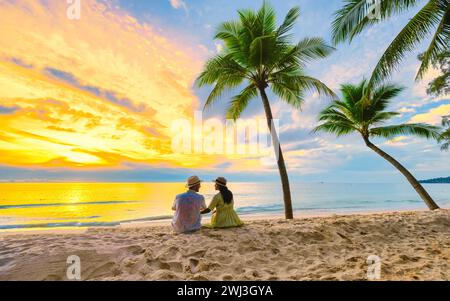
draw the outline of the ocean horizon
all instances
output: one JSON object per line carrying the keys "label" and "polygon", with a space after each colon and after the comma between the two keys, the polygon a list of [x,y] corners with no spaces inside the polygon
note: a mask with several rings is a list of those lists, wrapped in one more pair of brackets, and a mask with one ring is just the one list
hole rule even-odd
{"label": "ocean horizon", "polygon": [[[153,182],[149,183],[78,183],[74,182],[56,183],[0,183],[0,188],[3,193],[0,197],[0,230],[50,228],[104,227],[141,221],[163,220],[170,219],[172,215],[171,206],[176,195],[185,191],[184,183]],[[293,182],[291,185],[294,213],[298,215],[312,215],[362,213],[368,212],[428,209],[410,185],[406,183],[307,183]],[[236,210],[240,216],[280,215],[284,213],[281,184],[273,182],[238,182],[229,185],[234,194]],[[429,193],[442,208],[448,208],[450,204],[449,192],[450,184],[423,184]],[[212,183],[205,182],[200,190],[208,203],[216,192]]]}

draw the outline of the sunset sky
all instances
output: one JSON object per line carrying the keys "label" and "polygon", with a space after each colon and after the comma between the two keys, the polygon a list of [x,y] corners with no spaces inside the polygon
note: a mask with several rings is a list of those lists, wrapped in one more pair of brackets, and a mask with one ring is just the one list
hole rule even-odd
{"label": "sunset sky", "polygon": [[[212,39],[215,28],[220,22],[236,18],[236,10],[242,8],[258,8],[262,1],[248,0],[117,0],[113,1],[81,0],[81,18],[73,21],[67,17],[67,2],[59,0],[0,0],[0,181],[180,181],[193,174],[209,179],[222,174],[235,181],[256,181],[277,179],[278,173],[275,164],[266,163],[257,156],[215,155],[174,153],[171,146],[173,120],[193,118],[194,112],[202,109],[211,87],[197,89],[193,84],[205,61],[222,49],[222,45]],[[360,182],[403,182],[402,176],[366,147],[357,135],[338,139],[326,134],[310,134],[316,123],[317,114],[330,101],[309,93],[302,110],[293,110],[270,94],[275,118],[279,118],[280,134],[290,176],[295,181]],[[308,72],[337,91],[342,82],[358,82],[370,73],[385,48],[417,9],[366,31],[351,44],[341,44],[329,58],[310,64]],[[424,122],[440,125],[441,116],[450,114],[450,97],[433,98],[426,95],[426,85],[437,73],[432,70],[421,83],[413,82],[418,65],[417,54],[425,48],[426,43],[418,51],[408,56],[392,79],[406,88],[391,107],[403,114],[393,122]],[[384,149],[396,157],[419,178],[450,176],[449,152],[441,152],[435,141],[406,137],[398,137],[390,141],[375,141]],[[301,17],[294,30],[296,40],[309,36],[320,36],[329,41],[332,15],[343,3],[337,0],[272,0],[280,20],[292,6],[300,5]],[[225,97],[202,117],[224,120],[224,111],[229,98]],[[261,118],[263,110],[259,99],[254,99],[242,118]]]}

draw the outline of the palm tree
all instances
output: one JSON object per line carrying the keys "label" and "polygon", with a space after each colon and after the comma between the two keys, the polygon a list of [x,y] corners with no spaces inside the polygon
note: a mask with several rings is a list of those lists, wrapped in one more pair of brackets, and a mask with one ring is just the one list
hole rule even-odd
{"label": "palm tree", "polygon": [[[428,0],[416,15],[410,19],[408,23],[394,39],[380,59],[373,72],[368,86],[379,83],[389,76],[400,63],[407,53],[415,49],[428,35],[432,34],[433,36],[431,41],[423,55],[422,62],[415,80],[421,80],[432,63],[436,62],[438,55],[447,49],[450,42],[450,0]],[[417,0],[376,0],[379,4],[379,16],[373,14],[372,7],[368,0],[346,0],[345,6],[335,13],[335,18],[332,24],[333,30],[333,42],[336,44],[347,40],[350,42],[366,28],[381,21],[389,18],[394,15],[402,13],[408,9],[417,5],[421,1]]]}
{"label": "palm tree", "polygon": [[444,116],[442,120],[442,126],[444,127],[443,131],[440,136],[439,140],[444,142],[441,146],[441,150],[448,150],[450,145],[450,115],[448,116]]}
{"label": "palm tree", "polygon": [[205,105],[205,109],[211,106],[226,90],[244,87],[237,95],[232,98],[227,111],[227,117],[236,120],[240,116],[251,100],[260,95],[267,119],[267,124],[270,131],[275,152],[282,184],[286,219],[293,219],[290,188],[285,164],[278,136],[273,124],[273,118],[270,104],[266,89],[270,88],[280,99],[296,108],[300,108],[304,100],[304,90],[313,90],[322,95],[334,96],[333,92],[319,80],[305,74],[304,69],[307,62],[328,56],[335,48],[326,45],[322,38],[305,38],[297,44],[292,44],[290,32],[299,16],[299,8],[295,7],[290,10],[281,25],[277,28],[275,10],[266,1],[258,11],[244,10],[238,10],[239,20],[221,23],[214,38],[223,42],[224,46],[223,51],[208,61],[197,80],[197,86],[214,85]]}
{"label": "palm tree", "polygon": [[409,171],[396,160],[388,154],[379,148],[370,141],[370,137],[392,138],[399,135],[414,135],[427,138],[435,138],[439,137],[439,128],[430,125],[419,123],[409,123],[396,125],[382,126],[388,120],[398,115],[398,113],[386,111],[391,99],[397,96],[404,88],[391,84],[380,85],[369,91],[368,81],[364,80],[358,85],[346,84],[341,86],[342,100],[337,100],[331,105],[322,111],[319,116],[320,125],[315,128],[314,132],[321,131],[337,134],[335,135],[340,136],[356,132],[360,134],[367,146],[390,163],[402,173],[431,210],[438,209],[438,206],[422,186]]}

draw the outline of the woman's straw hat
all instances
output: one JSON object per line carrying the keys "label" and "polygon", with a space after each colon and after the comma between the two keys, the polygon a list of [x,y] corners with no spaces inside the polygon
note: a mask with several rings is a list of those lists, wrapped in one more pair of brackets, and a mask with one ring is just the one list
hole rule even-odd
{"label": "woman's straw hat", "polygon": [[227,187],[225,186],[227,186],[227,182],[226,178],[222,177],[218,177],[214,182],[219,185]]}
{"label": "woman's straw hat", "polygon": [[201,181],[198,176],[192,176],[188,178],[187,182],[186,187],[190,188],[196,186],[196,185],[201,183]]}

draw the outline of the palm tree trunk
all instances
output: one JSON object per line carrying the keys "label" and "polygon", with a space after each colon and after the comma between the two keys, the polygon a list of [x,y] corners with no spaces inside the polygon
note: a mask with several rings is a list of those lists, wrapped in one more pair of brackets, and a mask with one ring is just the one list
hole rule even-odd
{"label": "palm tree trunk", "polygon": [[429,208],[431,210],[439,209],[439,207],[434,201],[428,193],[412,174],[408,170],[392,157],[376,146],[370,142],[368,138],[363,137],[366,145],[382,157],[389,162],[401,172],[420,196]]}
{"label": "palm tree trunk", "polygon": [[272,113],[267,95],[264,89],[260,88],[260,92],[262,100],[266,115],[268,127],[272,137],[272,141],[277,159],[278,167],[280,175],[282,186],[283,191],[284,203],[285,215],[286,219],[293,219],[293,213],[289,181],[284,159],[281,147],[278,136],[276,130],[273,125],[273,118]]}

